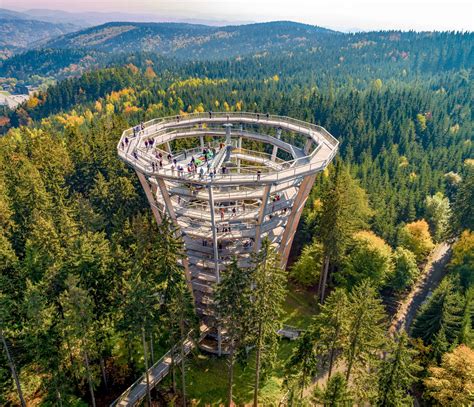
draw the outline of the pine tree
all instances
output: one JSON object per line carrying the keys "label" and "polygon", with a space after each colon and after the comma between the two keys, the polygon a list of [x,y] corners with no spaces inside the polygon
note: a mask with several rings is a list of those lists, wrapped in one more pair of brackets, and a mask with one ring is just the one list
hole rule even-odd
{"label": "pine tree", "polygon": [[382,303],[374,287],[367,281],[363,281],[353,289],[349,296],[349,309],[347,346],[343,350],[347,365],[346,372],[346,380],[349,382],[354,366],[363,365],[365,369],[373,362],[378,359],[378,353],[383,346],[385,330],[384,321],[386,317]]}
{"label": "pine tree", "polygon": [[248,325],[252,310],[251,293],[251,270],[247,268],[239,268],[236,259],[233,259],[216,289],[214,297],[219,320],[227,330],[226,340],[229,348],[228,365],[228,391],[227,402],[229,407],[232,405],[233,391],[233,375],[236,356],[244,350],[244,345],[248,336]]}
{"label": "pine tree", "polygon": [[319,288],[320,300],[322,302],[325,295],[325,290],[328,279],[330,266],[333,267],[341,262],[347,247],[354,233],[366,226],[366,221],[372,213],[368,205],[367,197],[365,192],[350,175],[347,169],[339,163],[334,169],[333,178],[323,196],[322,201],[323,209],[321,219],[321,229],[320,233],[323,246],[324,255],[323,268],[320,278]]}
{"label": "pine tree", "polygon": [[160,279],[163,286],[162,306],[168,326],[170,334],[170,343],[172,350],[172,368],[173,388],[175,388],[174,356],[174,350],[178,341],[181,355],[181,377],[183,405],[186,403],[186,377],[184,351],[184,342],[190,331],[194,331],[196,335],[198,334],[197,319],[195,313],[192,299],[186,283],[185,271],[183,264],[183,244],[169,218],[165,217],[159,226],[158,231],[158,240],[160,243],[160,249],[157,253],[157,261]]}
{"label": "pine tree", "polygon": [[277,332],[280,326],[280,318],[282,311],[282,304],[284,300],[286,291],[286,273],[281,269],[278,256],[275,250],[271,245],[268,239],[264,239],[259,252],[253,255],[252,286],[252,297],[253,307],[252,324],[251,328],[256,346],[255,376],[254,389],[254,407],[257,407],[259,387],[262,373],[264,374],[273,364],[275,359],[278,346],[277,337]]}
{"label": "pine tree", "polygon": [[417,352],[409,347],[407,334],[403,332],[391,344],[391,348],[379,368],[379,379],[377,405],[387,407],[400,407],[412,404],[412,399],[407,393],[411,386],[416,380],[415,374],[419,371],[420,367],[416,364],[415,359]]}
{"label": "pine tree", "polygon": [[353,405],[352,397],[350,391],[348,387],[347,381],[342,373],[337,373],[329,379],[324,389],[316,388],[313,398],[316,403],[324,405],[326,407],[349,407]]}
{"label": "pine tree", "polygon": [[328,377],[331,377],[333,368],[342,350],[346,343],[348,333],[349,305],[346,291],[341,288],[337,288],[331,292],[315,317],[311,328],[315,341],[316,352],[322,359],[327,361],[328,365]]}
{"label": "pine tree", "polygon": [[[316,375],[318,362],[315,350],[315,339],[312,331],[306,331],[301,335],[299,336],[292,354],[285,365],[286,377],[284,384],[293,392],[293,401],[297,397],[302,401],[305,388],[313,377]],[[297,387],[299,391],[297,395],[292,387]]]}
{"label": "pine tree", "polygon": [[64,340],[72,355],[79,359],[80,367],[75,369],[75,373],[79,379],[87,379],[92,405],[96,407],[94,388],[96,383],[94,370],[90,363],[96,352],[94,345],[94,325],[95,317],[93,313],[93,305],[91,297],[87,291],[78,286],[78,278],[71,274],[66,281],[66,290],[60,297],[60,303],[63,312],[62,329],[62,335]]}
{"label": "pine tree", "polygon": [[461,295],[454,290],[453,283],[449,278],[445,278],[440,284],[428,301],[419,310],[413,324],[411,333],[413,337],[419,337],[427,344],[431,344],[440,330],[443,329],[449,343],[453,343],[459,336],[461,330],[464,301]]}
{"label": "pine tree", "polygon": [[452,211],[453,215],[452,232],[456,234],[466,229],[474,232],[474,220],[472,214],[472,209],[474,206],[474,167],[467,165],[466,174],[459,186],[457,193],[456,193]]}

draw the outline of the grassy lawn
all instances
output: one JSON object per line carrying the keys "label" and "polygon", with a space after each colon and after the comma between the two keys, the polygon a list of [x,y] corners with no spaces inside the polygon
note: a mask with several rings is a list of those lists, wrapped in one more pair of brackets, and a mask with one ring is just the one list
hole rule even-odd
{"label": "grassy lawn", "polygon": [[[226,359],[208,355],[200,354],[188,360],[187,391],[189,400],[193,400],[195,405],[199,406],[224,404],[226,400],[227,374],[227,368]],[[302,328],[308,327],[315,309],[314,294],[309,292],[290,287],[288,296],[284,305],[284,323]],[[283,339],[280,342],[280,348],[278,354],[278,361],[272,373],[265,383],[261,388],[259,402],[265,406],[277,405],[284,394],[281,389],[284,371],[283,366],[290,355],[294,346],[294,342]],[[236,364],[234,375],[234,402],[241,406],[252,402],[253,396],[254,363],[251,359],[246,370]]]}

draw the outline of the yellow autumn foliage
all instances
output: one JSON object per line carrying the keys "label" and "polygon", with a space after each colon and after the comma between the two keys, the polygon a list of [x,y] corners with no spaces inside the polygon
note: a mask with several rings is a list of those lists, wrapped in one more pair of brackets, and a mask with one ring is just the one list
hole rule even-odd
{"label": "yellow autumn foliage", "polygon": [[472,405],[474,390],[474,351],[467,346],[462,344],[457,347],[451,352],[444,354],[442,358],[442,362],[440,366],[433,366],[429,368],[429,377],[424,381],[428,394],[436,400],[441,406],[467,406]]}

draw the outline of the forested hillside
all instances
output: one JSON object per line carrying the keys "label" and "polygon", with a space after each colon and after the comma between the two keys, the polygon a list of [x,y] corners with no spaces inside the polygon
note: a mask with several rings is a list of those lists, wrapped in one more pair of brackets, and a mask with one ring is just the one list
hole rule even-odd
{"label": "forested hillside", "polygon": [[[337,162],[317,178],[298,231],[288,272],[275,279],[272,319],[279,318],[288,275],[290,292],[302,290],[314,314],[303,321],[305,333],[291,346],[268,338],[261,381],[265,404],[278,403],[284,394],[289,403],[390,405],[411,405],[415,396],[421,405],[468,405],[474,359],[472,348],[473,196],[472,91],[473,36],[469,33],[366,33],[347,35],[286,23],[214,29],[195,26],[151,25],[115,23],[61,38],[50,47],[85,47],[88,51],[36,51],[2,63],[2,73],[27,75],[36,70],[49,75],[96,53],[130,49],[139,42],[144,51],[107,56],[109,66],[61,81],[14,111],[4,112],[4,136],[0,138],[0,324],[3,347],[10,352],[1,355],[0,403],[16,405],[18,398],[12,364],[27,400],[52,405],[79,405],[110,402],[144,371],[146,348],[161,356],[182,335],[172,319],[187,302],[179,267],[172,268],[181,255],[169,224],[156,227],[135,174],[117,158],[116,144],[123,129],[155,117],[210,111],[248,111],[286,115],[322,125],[341,142]],[[447,277],[422,307],[409,334],[390,338],[386,333],[391,311],[386,298],[401,302],[416,281],[433,246],[448,239],[456,239]],[[180,401],[182,393],[171,379],[159,388],[158,399]],[[311,388],[312,376],[335,369],[326,387]],[[243,373],[234,380],[252,376],[255,360],[251,352],[241,367]],[[460,390],[441,382],[445,374],[465,379]],[[243,323],[229,306],[222,319],[232,319],[238,328]],[[190,386],[194,398],[206,400],[206,392],[198,393],[197,379]],[[251,396],[243,391],[236,395],[238,404],[249,403]],[[242,349],[255,338],[243,335],[236,337]],[[244,290],[238,294],[243,308],[250,294]],[[246,389],[254,383],[252,378],[238,386]],[[157,292],[170,299],[162,305]],[[156,54],[165,53],[180,57],[175,59]],[[225,284],[220,298],[226,301]]]}

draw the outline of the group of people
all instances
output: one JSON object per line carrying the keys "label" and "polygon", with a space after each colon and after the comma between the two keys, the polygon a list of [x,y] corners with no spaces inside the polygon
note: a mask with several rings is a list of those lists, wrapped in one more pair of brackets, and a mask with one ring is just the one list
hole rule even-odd
{"label": "group of people", "polygon": [[144,123],[142,121],[140,124],[133,127],[133,133],[134,137],[140,134],[141,131],[144,131],[145,127]]}

